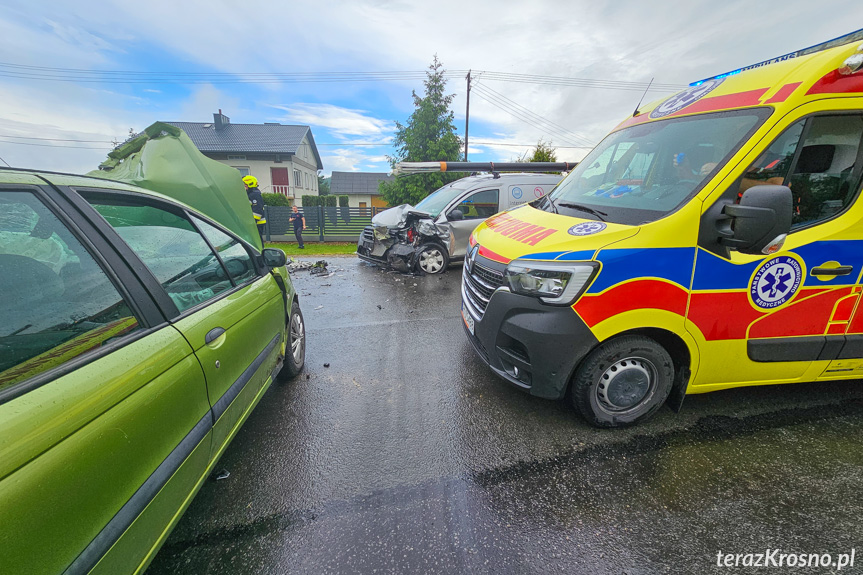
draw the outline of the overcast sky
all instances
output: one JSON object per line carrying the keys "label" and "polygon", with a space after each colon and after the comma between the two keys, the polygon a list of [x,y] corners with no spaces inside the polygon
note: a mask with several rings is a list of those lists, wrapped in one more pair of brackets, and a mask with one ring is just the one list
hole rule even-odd
{"label": "overcast sky", "polygon": [[[14,166],[81,173],[96,168],[115,141],[158,120],[207,122],[219,108],[235,123],[276,122],[311,125],[327,175],[333,171],[387,171],[395,120],[404,123],[413,109],[411,90],[423,91],[419,73],[427,68],[436,53],[448,71],[483,70],[470,97],[470,160],[497,161],[513,159],[543,138],[558,147],[559,160],[577,159],[627,115],[631,114],[641,97],[640,84],[681,85],[812,45],[863,27],[863,2],[851,0],[713,1],[475,1],[447,2],[393,1],[235,2],[186,0],[134,2],[61,2],[5,0],[0,19],[0,159]],[[255,75],[274,73],[395,72],[393,81],[246,82]],[[500,73],[551,76],[610,82],[611,87],[540,84],[500,80]],[[459,135],[464,136],[466,83],[462,74],[448,81]],[[649,91],[646,102],[669,95],[668,88]],[[201,73],[179,82],[177,73]]]}

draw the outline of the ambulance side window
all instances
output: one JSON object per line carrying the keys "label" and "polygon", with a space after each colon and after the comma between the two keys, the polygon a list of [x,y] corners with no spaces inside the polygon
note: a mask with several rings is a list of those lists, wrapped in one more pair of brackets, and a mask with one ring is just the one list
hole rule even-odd
{"label": "ambulance side window", "polygon": [[851,204],[860,188],[862,166],[860,160],[863,137],[863,115],[834,115],[830,116],[816,116],[797,122],[776,139],[769,147],[744,174],[741,180],[738,196],[751,187],[762,185],[785,185],[791,188],[794,202],[792,230],[828,219],[843,211]]}

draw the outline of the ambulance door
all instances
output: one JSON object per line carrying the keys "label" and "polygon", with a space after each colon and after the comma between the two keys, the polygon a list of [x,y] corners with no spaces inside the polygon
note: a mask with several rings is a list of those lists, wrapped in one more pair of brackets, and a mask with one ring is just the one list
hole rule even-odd
{"label": "ambulance door", "polygon": [[[863,268],[863,202],[856,201],[860,190],[863,165],[863,112],[837,110],[800,114],[779,123],[754,161],[750,160],[718,201],[736,200],[746,190],[764,184],[785,185],[792,189],[793,205],[792,228],[780,250],[769,255],[756,256],[710,249],[709,242],[700,241],[687,319],[691,330],[704,338],[703,362],[692,385],[775,383],[817,378],[831,360],[850,354],[863,358],[863,345],[849,346],[845,340],[859,296],[861,272]],[[703,218],[702,228],[715,223]],[[702,229],[701,240],[710,236]],[[863,321],[858,321],[859,328],[863,336]]]}

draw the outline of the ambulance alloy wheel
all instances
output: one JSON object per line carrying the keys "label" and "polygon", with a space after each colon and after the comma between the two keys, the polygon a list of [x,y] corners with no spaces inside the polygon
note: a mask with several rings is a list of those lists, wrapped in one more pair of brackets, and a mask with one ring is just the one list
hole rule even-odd
{"label": "ambulance alloy wheel", "polygon": [[434,243],[430,243],[421,247],[417,257],[417,267],[423,272],[427,274],[436,274],[443,273],[446,269],[449,263],[449,259],[446,250]]}
{"label": "ambulance alloy wheel", "polygon": [[625,336],[610,340],[591,352],[577,370],[572,383],[571,396],[574,405],[589,423],[598,427],[623,427],[649,418],[662,406],[671,391],[674,375],[673,361],[667,351],[654,340],[641,336]]}

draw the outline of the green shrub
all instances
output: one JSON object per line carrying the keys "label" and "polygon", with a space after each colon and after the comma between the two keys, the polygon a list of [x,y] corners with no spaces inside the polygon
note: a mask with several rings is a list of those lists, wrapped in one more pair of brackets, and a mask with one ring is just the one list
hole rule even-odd
{"label": "green shrub", "polygon": [[291,206],[293,202],[289,198],[282,194],[272,193],[262,193],[263,201],[265,205],[272,206]]}
{"label": "green shrub", "polygon": [[348,207],[349,205],[349,196],[347,195],[340,195],[338,196],[339,206],[342,207]]}
{"label": "green shrub", "polygon": [[317,206],[322,205],[320,201],[322,197],[315,195],[302,195],[302,204],[304,208],[313,207]]}
{"label": "green shrub", "polygon": [[333,195],[320,196],[321,201],[321,205],[328,207],[337,207],[338,197]]}

